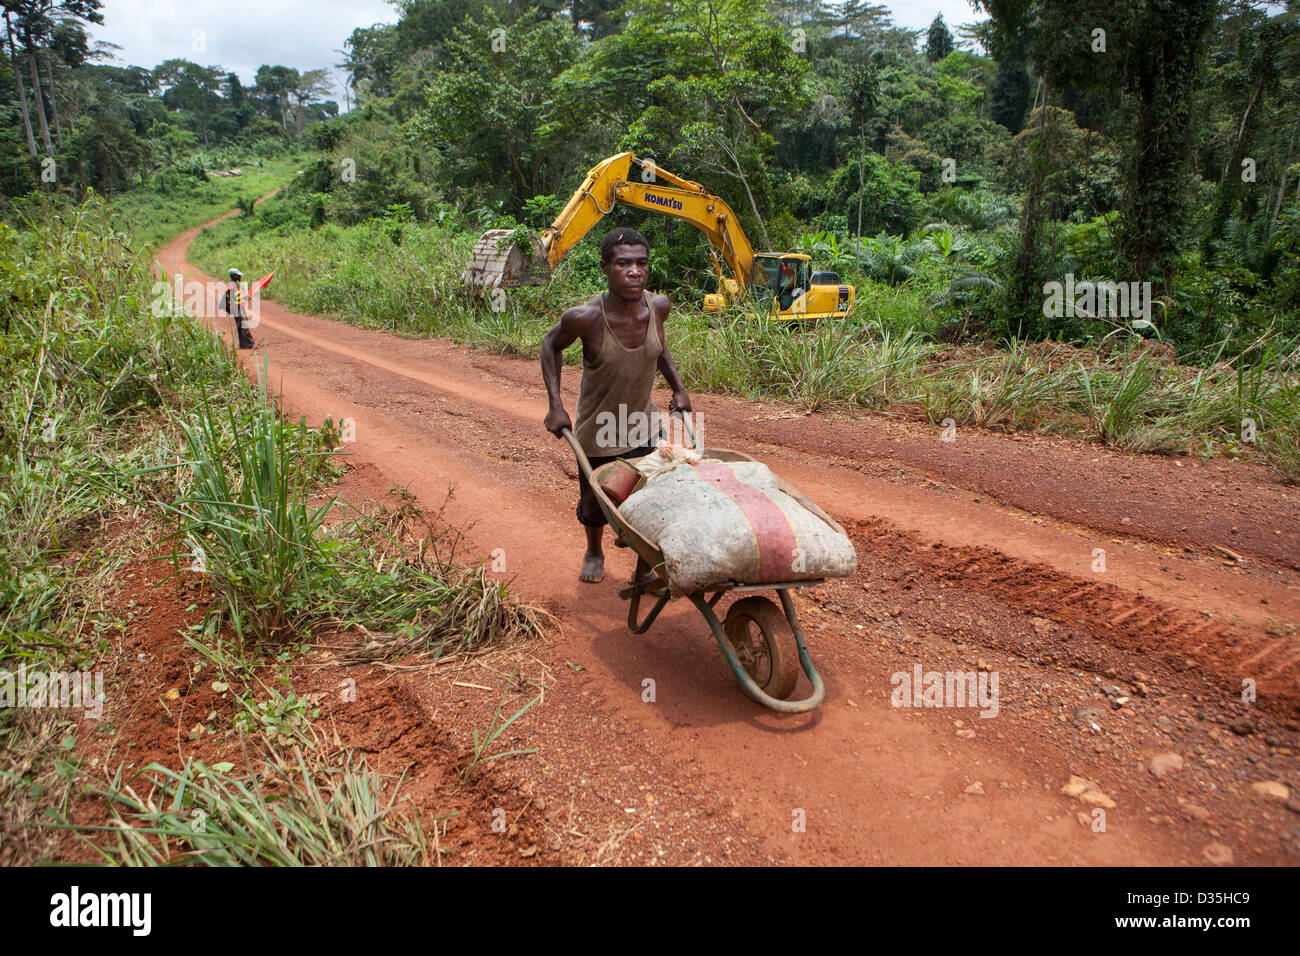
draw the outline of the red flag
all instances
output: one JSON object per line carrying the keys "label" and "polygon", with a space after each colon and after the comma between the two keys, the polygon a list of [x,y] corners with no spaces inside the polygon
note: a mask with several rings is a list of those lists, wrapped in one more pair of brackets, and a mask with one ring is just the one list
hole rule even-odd
{"label": "red flag", "polygon": [[251,285],[249,292],[251,296],[261,291],[270,281],[274,277],[274,272],[271,272],[259,279]]}

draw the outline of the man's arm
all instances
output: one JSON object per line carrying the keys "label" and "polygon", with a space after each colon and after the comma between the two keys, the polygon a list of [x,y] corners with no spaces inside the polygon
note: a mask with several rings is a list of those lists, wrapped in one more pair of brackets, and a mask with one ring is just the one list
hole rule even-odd
{"label": "man's arm", "polygon": [[548,392],[549,410],[544,422],[544,427],[557,437],[561,437],[564,428],[572,429],[572,421],[564,408],[561,387],[561,371],[563,364],[563,353],[568,347],[581,338],[583,327],[581,312],[578,308],[572,308],[563,313],[559,322],[548,333],[543,341],[541,349],[541,362],[542,376]]}
{"label": "man's arm", "polygon": [[[677,411],[690,412],[692,408],[689,396],[676,369],[668,348],[664,328],[671,306],[666,296],[656,296],[656,311],[658,315],[661,350],[657,363],[658,371],[663,374],[665,381],[672,392],[670,403],[670,413]],[[662,311],[660,310],[660,300],[662,300]]]}

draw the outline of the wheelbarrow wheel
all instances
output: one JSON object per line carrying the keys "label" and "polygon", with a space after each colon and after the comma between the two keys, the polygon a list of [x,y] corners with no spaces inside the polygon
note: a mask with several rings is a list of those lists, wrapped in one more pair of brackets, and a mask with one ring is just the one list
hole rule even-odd
{"label": "wheelbarrow wheel", "polygon": [[788,699],[795,689],[799,674],[798,647],[784,613],[773,601],[764,597],[749,597],[738,601],[729,607],[724,624],[724,633],[745,671],[764,692],[778,699]]}

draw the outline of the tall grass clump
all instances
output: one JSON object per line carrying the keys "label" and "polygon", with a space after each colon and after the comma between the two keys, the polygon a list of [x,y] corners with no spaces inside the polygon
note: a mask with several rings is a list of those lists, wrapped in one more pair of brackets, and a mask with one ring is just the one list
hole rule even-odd
{"label": "tall grass clump", "polygon": [[186,864],[216,866],[425,866],[436,859],[409,798],[398,796],[400,781],[368,770],[363,757],[347,752],[330,767],[296,749],[288,760],[272,751],[256,774],[234,776],[229,765],[210,766],[196,759],[188,760],[178,772],[156,763],[145,767],[135,780],[118,776],[96,792],[109,803],[112,826],[72,828],[83,834],[104,831],[108,839],[90,845],[105,862],[115,865],[150,866]]}
{"label": "tall grass clump", "polygon": [[[203,403],[185,421],[186,456],[175,466],[183,493],[173,502],[151,503],[174,527],[168,537],[175,566],[204,574],[222,600],[214,612],[240,636],[262,643],[278,643],[325,628],[356,628],[389,654],[442,654],[541,634],[543,614],[516,601],[501,582],[490,580],[482,568],[461,567],[454,559],[454,535],[434,519],[414,543],[410,532],[421,512],[413,506],[369,515],[351,511],[333,498],[312,507],[307,500],[330,469],[329,459],[338,436],[330,422],[322,431],[282,419],[264,388],[248,386],[244,408],[215,409]],[[348,515],[326,528],[325,521],[336,507]]]}
{"label": "tall grass clump", "polygon": [[191,547],[192,569],[210,575],[224,600],[230,622],[239,634],[249,630],[261,640],[276,641],[295,632],[314,611],[312,605],[319,562],[314,537],[333,500],[314,508],[307,504],[313,457],[326,457],[329,451],[303,449],[303,436],[312,436],[305,424],[283,421],[261,392],[250,411],[237,412],[232,405],[219,412],[206,403],[183,424],[189,458],[184,462],[186,493],[174,506],[180,524],[172,536]]}

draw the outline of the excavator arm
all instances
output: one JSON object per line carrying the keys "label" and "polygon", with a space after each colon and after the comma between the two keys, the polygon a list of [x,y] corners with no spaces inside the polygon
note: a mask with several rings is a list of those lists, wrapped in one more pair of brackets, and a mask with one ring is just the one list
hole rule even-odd
{"label": "excavator arm", "polygon": [[[607,158],[592,168],[553,223],[541,233],[531,261],[518,248],[500,249],[501,242],[510,233],[505,230],[490,230],[479,241],[464,279],[473,285],[512,286],[545,282],[545,275],[563,259],[617,203],[673,217],[695,226],[709,239],[743,290],[749,279],[754,251],[730,206],[697,183],[682,178],[626,152]],[[643,175],[634,181],[628,179],[633,164],[641,168]]]}
{"label": "excavator arm", "polygon": [[[471,261],[461,277],[468,285],[491,288],[544,284],[553,269],[617,203],[684,220],[704,233],[716,251],[712,259],[719,281],[719,293],[705,295],[704,312],[717,312],[747,295],[768,303],[773,315],[795,320],[845,317],[853,308],[856,290],[840,283],[837,273],[812,273],[809,255],[798,253],[755,252],[729,205],[697,183],[681,178],[627,151],[606,159],[592,168],[553,223],[525,245],[512,230],[489,230],[476,243]],[[723,276],[719,256],[731,270],[732,277]],[[633,165],[641,168],[638,177],[629,178]]]}
{"label": "excavator arm", "polygon": [[[748,280],[754,252],[734,213],[726,203],[697,183],[677,176],[653,164],[643,163],[628,151],[607,159],[590,170],[584,182],[549,228],[542,233],[541,241],[552,268],[618,203],[672,217],[691,224],[704,233],[742,285]],[[644,175],[637,180],[629,180],[630,166],[640,166]]]}
{"label": "excavator arm", "polygon": [[583,183],[573,194],[562,211],[540,237],[549,265],[553,268],[592,229],[597,221],[612,210],[617,200],[617,184],[627,179],[633,157],[632,153],[622,153],[604,160],[589,171]]}

